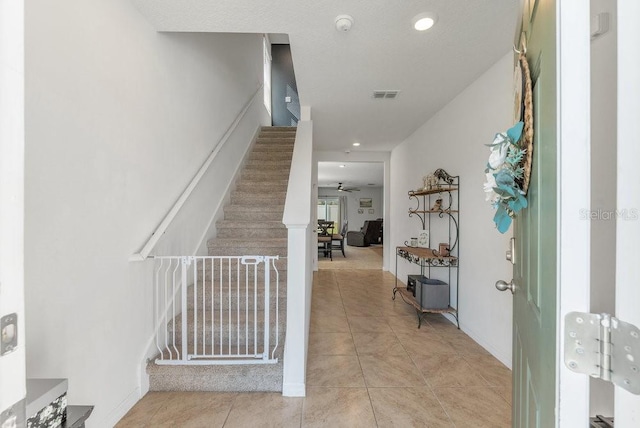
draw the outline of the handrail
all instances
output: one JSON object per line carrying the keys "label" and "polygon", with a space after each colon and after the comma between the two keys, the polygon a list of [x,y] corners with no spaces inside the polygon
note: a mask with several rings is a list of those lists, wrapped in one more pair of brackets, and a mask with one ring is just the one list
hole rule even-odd
{"label": "handrail", "polygon": [[189,184],[153,233],[149,239],[138,253],[133,254],[128,261],[143,261],[147,259],[160,238],[165,232],[197,185],[206,172],[213,161],[226,142],[255,100],[262,89],[264,85],[260,85],[229,127],[214,148]]}

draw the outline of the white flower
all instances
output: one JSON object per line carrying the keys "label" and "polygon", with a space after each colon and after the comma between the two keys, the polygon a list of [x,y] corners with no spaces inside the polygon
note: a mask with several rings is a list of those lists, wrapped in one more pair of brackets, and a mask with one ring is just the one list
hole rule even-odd
{"label": "white flower", "polygon": [[490,157],[489,158],[489,166],[493,169],[498,169],[504,162],[508,154],[509,142],[505,134],[497,134],[492,144]]}
{"label": "white flower", "polygon": [[487,180],[484,184],[484,191],[486,194],[485,200],[490,202],[493,204],[499,199],[499,195],[494,192],[493,188],[497,186],[493,173],[486,173],[486,180]]}

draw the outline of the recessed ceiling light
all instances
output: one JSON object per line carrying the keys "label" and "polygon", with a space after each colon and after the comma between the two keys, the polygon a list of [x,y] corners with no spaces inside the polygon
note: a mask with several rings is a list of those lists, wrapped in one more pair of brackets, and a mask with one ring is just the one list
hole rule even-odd
{"label": "recessed ceiling light", "polygon": [[356,143],[351,144],[356,147],[360,146],[360,143],[358,142],[354,142]]}
{"label": "recessed ceiling light", "polygon": [[345,168],[345,165],[343,164],[338,166],[341,168]]}
{"label": "recessed ceiling light", "polygon": [[436,15],[422,13],[422,14],[417,15],[413,18],[412,22],[414,27],[417,31],[425,31],[429,29],[434,25],[436,21]]}

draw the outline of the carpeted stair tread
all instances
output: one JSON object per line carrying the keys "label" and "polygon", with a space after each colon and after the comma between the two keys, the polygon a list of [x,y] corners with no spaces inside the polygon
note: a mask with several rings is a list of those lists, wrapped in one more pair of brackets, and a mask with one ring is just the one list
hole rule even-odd
{"label": "carpeted stair tread", "polygon": [[264,248],[287,248],[287,238],[260,240],[237,238],[213,238],[208,241],[208,247],[219,247],[230,248],[236,246],[241,247]]}
{"label": "carpeted stair tread", "polygon": [[254,145],[253,149],[253,153],[262,153],[266,152],[271,153],[287,153],[291,156],[293,152],[293,147],[294,147],[293,143],[277,143],[273,142],[273,143],[264,141],[266,142],[258,142]]}
{"label": "carpeted stair tread", "polygon": [[248,158],[249,161],[256,161],[254,160],[263,161],[267,161],[271,160],[276,161],[283,160],[291,162],[292,153],[275,151],[270,151],[258,152],[254,151]]}
{"label": "carpeted stair tread", "polygon": [[147,365],[147,372],[150,376],[149,389],[153,391],[205,391],[228,392],[282,392],[283,366],[281,358],[277,364],[245,365],[177,366],[168,366],[158,365],[152,362]]}
{"label": "carpeted stair tread", "polygon": [[288,185],[288,180],[259,181],[255,180],[241,180],[236,186],[236,191],[247,192],[254,192],[261,193],[273,191],[278,192],[286,192]]}
{"label": "carpeted stair tread", "polygon": [[244,168],[244,172],[261,171],[270,171],[279,169],[280,172],[284,174],[286,171],[287,175],[290,172],[291,160],[284,159],[268,160],[263,160],[247,159]]}
{"label": "carpeted stair tread", "polygon": [[260,223],[248,221],[244,221],[222,220],[217,223],[217,227],[232,228],[255,229],[286,229],[286,226],[280,221],[272,221],[260,222]]}
{"label": "carpeted stair tread", "polygon": [[235,205],[256,206],[278,205],[282,205],[284,198],[280,195],[270,195],[260,194],[251,192],[237,191],[232,193],[231,199],[231,203]]}

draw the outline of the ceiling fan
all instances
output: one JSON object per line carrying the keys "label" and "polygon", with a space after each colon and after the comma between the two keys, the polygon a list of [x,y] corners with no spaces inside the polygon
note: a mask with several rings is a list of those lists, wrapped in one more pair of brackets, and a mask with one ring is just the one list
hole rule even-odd
{"label": "ceiling fan", "polygon": [[347,192],[360,191],[360,189],[353,187],[345,187],[344,188],[343,183],[338,183],[338,185],[337,190],[343,192]]}

